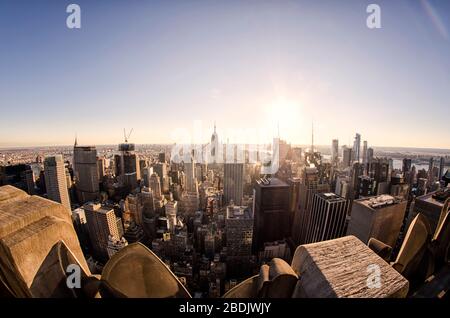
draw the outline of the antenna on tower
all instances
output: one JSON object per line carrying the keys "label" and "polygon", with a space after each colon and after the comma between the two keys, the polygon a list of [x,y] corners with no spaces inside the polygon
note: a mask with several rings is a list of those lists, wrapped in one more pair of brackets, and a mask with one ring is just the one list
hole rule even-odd
{"label": "antenna on tower", "polygon": [[124,127],[124,137],[125,143],[128,143],[128,141],[130,137],[132,132],[133,132],[133,128],[132,127],[130,131],[127,136],[126,131],[126,130]]}
{"label": "antenna on tower", "polygon": [[77,142],[77,132],[75,135],[74,147],[77,147],[78,143]]}
{"label": "antenna on tower", "polygon": [[311,135],[312,139],[311,148],[311,153],[314,153],[314,123],[312,120],[312,137]]}

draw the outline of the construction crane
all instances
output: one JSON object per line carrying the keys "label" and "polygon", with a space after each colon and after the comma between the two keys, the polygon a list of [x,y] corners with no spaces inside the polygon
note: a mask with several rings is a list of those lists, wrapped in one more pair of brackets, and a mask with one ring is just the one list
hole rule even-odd
{"label": "construction crane", "polygon": [[132,132],[133,132],[133,128],[132,127],[130,131],[127,136],[126,131],[126,130],[124,127],[124,137],[125,143],[128,143],[128,141],[130,137]]}

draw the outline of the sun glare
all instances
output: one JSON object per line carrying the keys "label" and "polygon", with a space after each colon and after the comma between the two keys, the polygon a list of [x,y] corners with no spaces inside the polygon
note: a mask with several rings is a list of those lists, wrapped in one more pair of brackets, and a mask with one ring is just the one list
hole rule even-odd
{"label": "sun glare", "polygon": [[289,135],[289,131],[295,130],[301,120],[301,107],[300,102],[283,98],[281,98],[274,101],[268,105],[266,110],[267,114],[267,119],[271,127],[277,130],[280,129],[280,133]]}

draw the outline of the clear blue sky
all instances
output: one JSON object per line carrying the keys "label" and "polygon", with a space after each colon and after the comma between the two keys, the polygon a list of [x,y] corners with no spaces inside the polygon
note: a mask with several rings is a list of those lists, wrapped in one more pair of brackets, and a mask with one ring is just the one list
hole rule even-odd
{"label": "clear blue sky", "polygon": [[[177,128],[193,130],[194,120],[200,120],[208,138],[216,120],[220,137],[240,140],[232,134],[239,130],[266,127],[273,133],[279,123],[281,136],[293,143],[310,143],[311,120],[315,123],[316,144],[330,144],[332,138],[339,138],[342,146],[358,131],[370,145],[450,148],[450,1],[377,0],[231,1],[124,1],[0,0],[0,146],[57,145],[72,144],[76,132],[82,144],[119,143],[123,138],[123,128],[135,128],[131,139],[137,143],[171,143],[173,130]],[[66,27],[66,5],[77,2],[81,7],[82,29],[72,31]],[[369,3],[380,4],[382,29],[372,30],[366,27],[366,8]]]}

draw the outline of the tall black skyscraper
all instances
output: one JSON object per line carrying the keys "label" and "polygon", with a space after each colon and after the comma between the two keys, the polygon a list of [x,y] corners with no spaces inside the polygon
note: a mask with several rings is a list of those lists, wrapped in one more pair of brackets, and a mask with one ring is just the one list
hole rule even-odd
{"label": "tall black skyscraper", "polygon": [[291,235],[289,206],[290,188],[288,184],[276,178],[262,179],[258,181],[254,190],[254,220],[253,243],[253,251],[256,252],[264,245],[264,242],[271,242],[284,239]]}

